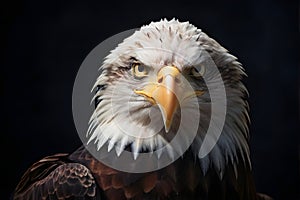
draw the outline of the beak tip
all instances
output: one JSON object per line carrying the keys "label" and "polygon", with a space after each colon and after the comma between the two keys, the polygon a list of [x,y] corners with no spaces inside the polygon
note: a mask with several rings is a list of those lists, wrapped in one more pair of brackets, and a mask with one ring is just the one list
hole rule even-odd
{"label": "beak tip", "polygon": [[168,133],[169,132],[169,128],[166,128],[165,126],[165,132]]}
{"label": "beak tip", "polygon": [[165,125],[165,132],[168,133],[170,129],[171,124],[170,120],[166,120]]}

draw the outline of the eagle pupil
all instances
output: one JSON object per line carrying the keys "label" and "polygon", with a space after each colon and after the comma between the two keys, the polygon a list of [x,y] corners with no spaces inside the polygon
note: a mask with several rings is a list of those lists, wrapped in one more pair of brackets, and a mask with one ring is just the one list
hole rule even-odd
{"label": "eagle pupil", "polygon": [[138,67],[138,71],[141,72],[145,71],[144,70],[144,66],[143,65],[139,65]]}

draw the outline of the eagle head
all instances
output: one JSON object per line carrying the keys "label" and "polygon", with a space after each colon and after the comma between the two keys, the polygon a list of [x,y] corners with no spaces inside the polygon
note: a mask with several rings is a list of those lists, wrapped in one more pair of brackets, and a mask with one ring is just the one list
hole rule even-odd
{"label": "eagle head", "polygon": [[[93,141],[98,149],[102,148],[104,144],[108,144],[108,151],[114,149],[119,157],[124,151],[132,152],[135,160],[141,152],[157,152],[158,157],[165,153],[170,157],[174,157],[174,151],[180,155],[189,149],[200,159],[203,171],[213,164],[218,171],[222,171],[226,162],[237,163],[237,154],[241,155],[245,160],[249,160],[248,139],[248,116],[247,91],[241,81],[244,71],[237,59],[219,44],[193,25],[187,22],[183,23],[173,19],[154,22],[142,27],[116,47],[106,58],[101,67],[101,73],[96,82],[94,87],[96,91],[95,96],[96,108],[91,118],[88,132],[89,142]],[[213,146],[207,149],[207,154],[203,155],[199,152],[205,141]],[[168,146],[176,138],[177,143]],[[214,127],[208,137],[210,127]],[[221,105],[214,108],[214,104]]]}

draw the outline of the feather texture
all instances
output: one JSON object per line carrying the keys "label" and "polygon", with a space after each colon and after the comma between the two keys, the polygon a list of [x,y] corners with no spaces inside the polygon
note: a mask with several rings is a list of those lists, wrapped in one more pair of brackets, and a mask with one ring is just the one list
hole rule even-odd
{"label": "feather texture", "polygon": [[22,200],[61,199],[88,199],[93,200],[100,199],[100,195],[96,186],[96,183],[89,169],[86,167],[78,163],[73,163],[67,158],[67,154],[58,154],[56,155],[47,157],[34,164],[31,168],[29,168],[22,178],[16,189],[14,197],[15,200]]}

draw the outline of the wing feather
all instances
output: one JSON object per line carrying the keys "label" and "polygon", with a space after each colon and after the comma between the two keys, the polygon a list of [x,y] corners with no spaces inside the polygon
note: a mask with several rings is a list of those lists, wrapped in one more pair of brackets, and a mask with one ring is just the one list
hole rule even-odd
{"label": "wing feather", "polygon": [[88,168],[81,164],[77,163],[68,162],[67,158],[68,154],[58,154],[56,155],[47,157],[32,165],[32,167],[27,170],[23,176],[15,191],[14,200],[44,200],[53,199],[57,200],[70,199],[100,199],[100,193],[93,176]]}

